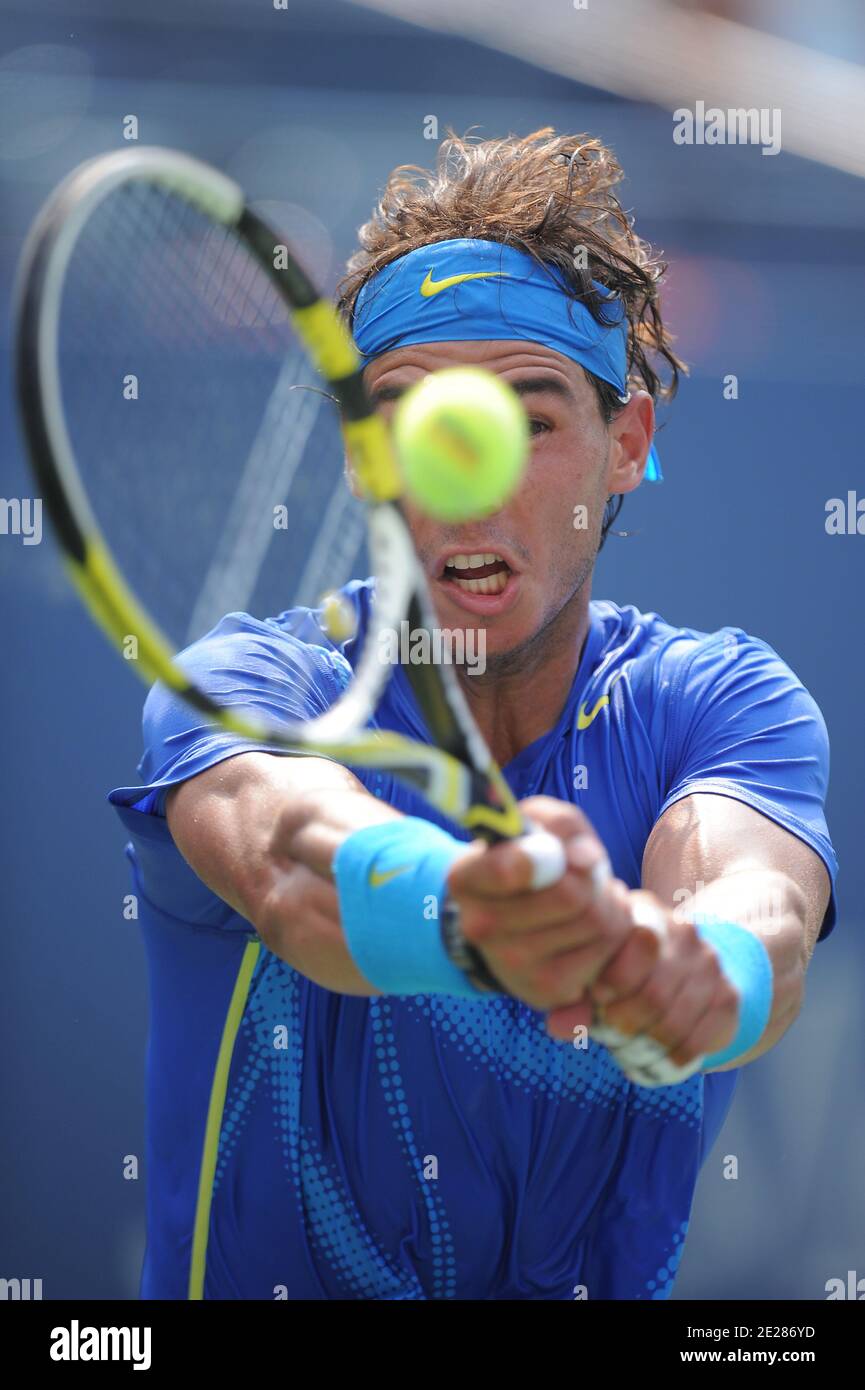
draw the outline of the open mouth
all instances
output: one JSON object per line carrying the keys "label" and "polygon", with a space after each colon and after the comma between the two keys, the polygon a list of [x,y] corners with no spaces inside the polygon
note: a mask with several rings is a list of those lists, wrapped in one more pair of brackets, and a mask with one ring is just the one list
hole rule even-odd
{"label": "open mouth", "polygon": [[503,591],[512,572],[506,561],[498,554],[492,552],[456,554],[447,559],[441,578],[464,592],[485,595],[496,595]]}

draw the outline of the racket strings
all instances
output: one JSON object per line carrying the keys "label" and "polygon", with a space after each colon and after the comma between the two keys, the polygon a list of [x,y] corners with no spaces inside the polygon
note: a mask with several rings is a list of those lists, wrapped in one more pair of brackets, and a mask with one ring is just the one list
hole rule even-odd
{"label": "racket strings", "polygon": [[72,252],[64,289],[58,342],[66,419],[77,463],[109,546],[155,618],[178,646],[203,634],[227,612],[246,608],[260,617],[273,616],[300,602],[316,602],[323,588],[345,582],[357,560],[363,537],[362,509],[349,498],[342,480],[343,452],[336,411],[318,392],[301,389],[317,381],[281,298],[257,260],[234,233],[216,225],[176,195],[144,182],[117,189],[91,216]]}
{"label": "racket strings", "polygon": [[[239,710],[248,710],[247,733],[259,739],[262,727],[326,716],[309,729],[272,730],[275,746],[320,750],[352,765],[389,768],[453,819],[497,833],[517,833],[521,822],[514,806],[498,812],[499,774],[487,784],[488,756],[476,732],[457,739],[440,728],[443,745],[465,746],[475,765],[462,767],[439,749],[387,732],[389,714],[376,708],[393,659],[379,652],[379,638],[409,618],[424,623],[417,601],[424,583],[404,517],[392,504],[365,509],[345,497],[338,417],[320,394],[297,389],[312,384],[312,371],[268,273],[237,232],[224,231],[153,179],[181,176],[224,203],[225,185],[216,186],[208,170],[170,153],[143,152],[120,166],[136,186],[116,188],[117,159],[106,159],[103,184],[91,164],[83,180],[75,173],[34,231],[35,256],[27,268],[18,360],[33,377],[37,400],[22,389],[21,404],[35,468],[46,477],[48,507],[67,556],[80,571],[90,607],[128,660],[123,624],[141,624],[148,637],[136,670],[146,679],[157,668],[206,719],[237,732]],[[352,617],[333,602],[328,611],[352,661],[324,641],[318,615],[301,606],[318,596],[305,589],[325,578],[329,589],[364,571],[354,558],[353,515],[365,517],[380,583],[362,654],[349,638]],[[151,630],[155,624],[178,647],[221,614],[239,608],[277,624],[288,640],[274,645],[243,621],[224,626],[224,642],[186,674],[187,688]],[[436,684],[452,673],[427,663],[423,679]],[[258,239],[260,226],[254,214],[238,223]],[[115,565],[125,576],[135,602],[112,577]],[[373,720],[383,734],[372,741],[360,733]],[[64,420],[57,420],[54,352]],[[83,569],[78,534],[72,516],[88,541]],[[114,565],[101,563],[98,528]],[[112,190],[93,210],[91,196],[111,185]],[[81,480],[69,472],[68,443]],[[319,308],[305,322],[318,332]]]}

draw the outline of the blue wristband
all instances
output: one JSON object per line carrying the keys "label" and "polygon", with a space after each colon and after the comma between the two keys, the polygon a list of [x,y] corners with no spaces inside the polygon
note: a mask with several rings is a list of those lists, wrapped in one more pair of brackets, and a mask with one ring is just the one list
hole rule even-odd
{"label": "blue wristband", "polygon": [[361,829],[346,837],[333,859],[333,873],[339,899],[342,926],[350,954],[364,977],[386,994],[400,995],[441,993],[478,999],[485,997],[449,959],[441,938],[440,915],[444,904],[447,874],[454,860],[467,848],[464,843],[422,818],[406,817]]}
{"label": "blue wristband", "polygon": [[765,1031],[770,1016],[773,996],[773,972],[770,957],[761,940],[752,932],[735,924],[710,918],[696,920],[698,933],[717,953],[723,971],[740,996],[738,1031],[727,1048],[704,1059],[703,1069],[720,1066],[742,1056],[757,1044]]}

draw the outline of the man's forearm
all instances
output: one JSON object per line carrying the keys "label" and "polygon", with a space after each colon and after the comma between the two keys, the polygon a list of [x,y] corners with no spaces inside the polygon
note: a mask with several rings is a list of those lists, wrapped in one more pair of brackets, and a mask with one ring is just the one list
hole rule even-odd
{"label": "man's forearm", "polygon": [[343,785],[335,787],[328,776],[320,784],[310,783],[282,805],[269,850],[270,875],[268,891],[261,896],[256,926],[270,950],[316,983],[339,993],[371,995],[379,992],[360,974],[347,948],[340,920],[339,902],[331,873],[333,857],[347,835],[364,827],[397,818],[400,814],[368,793],[349,772]]}
{"label": "man's forearm", "polygon": [[283,801],[274,828],[270,851],[275,862],[291,862],[305,866],[324,880],[330,882],[333,857],[346,835],[364,827],[400,817],[400,813],[368,792],[351,773],[335,764],[324,764],[318,759],[315,766],[323,772],[320,780],[313,776],[305,783],[299,782],[291,797]]}
{"label": "man's forearm", "polygon": [[720,878],[700,889],[688,903],[688,917],[702,917],[733,921],[757,935],[769,954],[773,975],[773,997],[769,1022],[759,1044],[728,1066],[740,1066],[757,1058],[776,1044],[795,1020],[803,1002],[806,970],[814,942],[809,939],[807,900],[800,887],[781,871],[749,870]]}
{"label": "man's forearm", "polygon": [[171,794],[167,807],[169,826],[178,848],[201,879],[255,927],[268,949],[311,980],[338,993],[373,994],[377,992],[358,971],[347,949],[340,924],[339,903],[330,872],[333,856],[345,837],[357,829],[398,817],[400,813],[367,792],[346,768],[323,759],[281,757],[251,752],[233,758],[183,784]]}

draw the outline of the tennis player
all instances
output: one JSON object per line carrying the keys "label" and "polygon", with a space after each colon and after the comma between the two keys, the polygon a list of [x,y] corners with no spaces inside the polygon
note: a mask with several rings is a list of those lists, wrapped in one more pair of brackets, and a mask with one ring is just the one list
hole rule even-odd
{"label": "tennis player", "polygon": [[[340,302],[365,360],[368,384],[385,415],[410,384],[441,368],[469,362],[495,371],[519,392],[531,420],[532,454],[522,488],[497,515],[454,526],[409,514],[441,626],[484,635],[487,670],[461,678],[472,712],[530,819],[562,840],[568,869],[557,885],[533,890],[531,861],[518,845],[471,846],[384,773],[355,771],[319,757],[278,756],[213,728],[158,685],[145,703],[142,785],[111,793],[126,828],[150,970],[152,1009],[148,1062],[148,1241],[141,1293],[148,1298],[269,1299],[655,1299],[668,1295],[679,1263],[697,1176],[727,1113],[739,1068],[775,1046],[797,1015],[813,945],[833,928],[835,860],[823,813],[829,746],[816,703],[773,649],[735,627],[707,635],[590,596],[594,560],[625,495],[660,472],[653,444],[654,403],[679,376],[658,300],[662,267],[634,233],[614,194],[622,170],[599,141],[543,130],[521,139],[443,142],[436,172],[396,169],[349,265]],[[357,579],[343,590],[357,633],[342,643],[326,634],[319,611],[295,610],[265,622],[234,613],[185,653],[184,664],[222,701],[293,719],[323,711],[346,686],[370,616],[371,584]],[[404,671],[396,670],[379,713],[380,726],[427,738]],[[633,1041],[615,1054],[586,1033],[591,1024],[616,1028]],[[406,932],[419,907],[447,931]]]}

